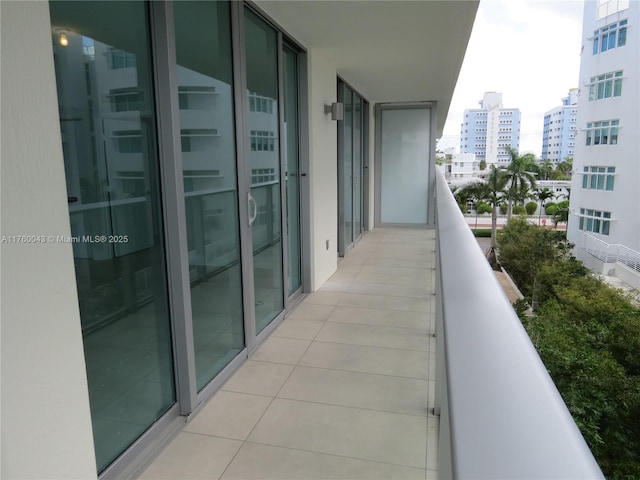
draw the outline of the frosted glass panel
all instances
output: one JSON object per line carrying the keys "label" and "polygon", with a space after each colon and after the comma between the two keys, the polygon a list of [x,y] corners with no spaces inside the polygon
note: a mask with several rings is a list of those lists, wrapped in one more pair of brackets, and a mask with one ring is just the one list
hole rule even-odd
{"label": "frosted glass panel", "polygon": [[382,223],[427,224],[428,173],[430,137],[430,109],[425,109],[382,110],[381,200],[380,219]]}

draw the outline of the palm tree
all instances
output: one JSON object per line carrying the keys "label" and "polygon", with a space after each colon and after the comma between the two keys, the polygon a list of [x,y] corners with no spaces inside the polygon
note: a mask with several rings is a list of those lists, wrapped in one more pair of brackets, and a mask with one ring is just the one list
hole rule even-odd
{"label": "palm tree", "polygon": [[509,201],[507,213],[507,218],[510,219],[512,214],[513,199],[516,199],[520,190],[524,190],[525,186],[529,188],[535,188],[535,173],[532,172],[535,168],[535,155],[531,153],[521,155],[515,150],[507,146],[506,150],[510,157],[511,162],[506,169],[506,173],[508,180],[508,197]]}
{"label": "palm tree", "polygon": [[481,181],[478,181],[467,184],[459,191],[464,191],[464,196],[474,203],[476,213],[475,218],[475,228],[477,231],[478,215],[478,207],[481,202],[488,200],[489,194],[488,187],[486,183]]}
{"label": "palm tree", "polygon": [[557,164],[556,169],[554,173],[554,179],[560,179],[564,180],[567,179],[571,179],[572,170],[573,166],[573,157],[565,157],[565,159]]}
{"label": "palm tree", "polygon": [[497,244],[496,240],[497,236],[497,213],[499,206],[502,202],[506,194],[505,190],[509,181],[509,178],[505,172],[492,165],[489,173],[486,178],[487,198],[486,196],[487,201],[492,207],[492,222],[491,247],[490,256],[495,257],[495,249]]}
{"label": "palm tree", "polygon": [[554,169],[554,164],[550,159],[546,159],[544,160],[538,164],[538,168],[542,179],[546,180],[550,180],[549,179],[551,173]]}
{"label": "palm tree", "polygon": [[541,214],[544,202],[550,199],[555,198],[555,194],[547,187],[540,189],[536,189],[534,193],[534,198],[538,201],[540,206],[539,210],[539,214],[538,225],[540,225]]}
{"label": "palm tree", "polygon": [[460,187],[456,186],[451,188],[452,192],[460,208],[463,213],[467,213],[469,200],[471,202],[471,193],[464,187]]}

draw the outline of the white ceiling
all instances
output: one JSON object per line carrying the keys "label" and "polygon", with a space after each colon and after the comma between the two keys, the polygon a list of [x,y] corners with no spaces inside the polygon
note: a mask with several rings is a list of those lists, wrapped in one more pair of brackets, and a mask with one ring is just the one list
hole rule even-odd
{"label": "white ceiling", "polygon": [[372,103],[385,102],[438,101],[439,116],[438,136],[442,131],[449,106],[474,22],[479,0],[414,1],[392,0],[368,1],[344,0],[339,1],[297,0],[259,0],[255,3],[296,40],[309,49],[321,49],[335,60],[338,73]]}

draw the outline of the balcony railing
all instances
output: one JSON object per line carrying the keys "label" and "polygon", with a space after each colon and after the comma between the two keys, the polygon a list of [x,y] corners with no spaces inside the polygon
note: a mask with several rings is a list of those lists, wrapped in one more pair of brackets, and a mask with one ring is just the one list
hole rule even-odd
{"label": "balcony railing", "polygon": [[640,272],[640,253],[621,244],[610,244],[596,237],[585,232],[582,238],[583,243],[582,248],[590,254],[605,263],[611,263],[620,262],[632,269]]}
{"label": "balcony railing", "polygon": [[437,175],[436,195],[437,229],[436,321],[437,347],[436,413],[440,413],[440,449],[439,472],[441,478],[533,479],[604,478],[594,458],[515,312],[506,297],[466,223],[442,175]]}

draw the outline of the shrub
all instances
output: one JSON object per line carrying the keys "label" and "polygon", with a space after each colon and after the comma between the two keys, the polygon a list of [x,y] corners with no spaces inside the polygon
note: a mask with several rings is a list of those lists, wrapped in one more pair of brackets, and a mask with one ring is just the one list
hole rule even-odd
{"label": "shrub", "polygon": [[477,210],[478,214],[492,213],[492,206],[484,202],[480,202],[477,207]]}
{"label": "shrub", "polygon": [[590,274],[587,268],[570,254],[572,245],[566,242],[564,232],[544,229],[530,224],[523,218],[513,218],[498,235],[500,261],[524,294],[531,298],[535,313],[533,317],[523,316],[523,305],[518,305],[517,311],[533,343],[607,479],[617,480],[640,479],[640,309],[624,295]]}
{"label": "shrub", "polygon": [[553,202],[550,202],[545,205],[545,214],[548,215],[553,215],[557,212],[559,208],[557,204]]}
{"label": "shrub", "polygon": [[524,206],[520,205],[514,205],[512,209],[513,214],[518,215],[524,215],[526,212],[526,210]]}
{"label": "shrub", "polygon": [[502,203],[499,208],[500,214],[504,215],[506,214],[508,209],[508,205],[506,203]]}
{"label": "shrub", "polygon": [[473,232],[475,237],[487,238],[491,237],[491,233],[492,233],[491,229],[472,229]]}
{"label": "shrub", "polygon": [[533,215],[536,211],[538,207],[538,205],[537,203],[532,201],[533,202],[528,202],[525,206],[525,208],[527,215]]}

